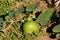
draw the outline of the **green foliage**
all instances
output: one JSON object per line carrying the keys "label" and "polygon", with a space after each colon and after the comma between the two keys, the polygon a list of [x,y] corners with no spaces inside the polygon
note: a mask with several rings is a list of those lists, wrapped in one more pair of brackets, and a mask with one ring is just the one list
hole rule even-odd
{"label": "green foliage", "polygon": [[3,18],[0,18],[0,24],[4,22]]}
{"label": "green foliage", "polygon": [[38,17],[36,21],[37,22],[41,24],[42,25],[46,25],[50,20],[53,15],[54,14],[55,14],[56,9],[54,8],[50,8],[48,9],[43,11]]}
{"label": "green foliage", "polygon": [[7,37],[7,33],[5,32],[0,32],[0,36],[3,36],[1,37],[6,38]]}
{"label": "green foliage", "polygon": [[13,40],[17,40],[17,38],[21,38],[22,34],[20,27],[21,27],[21,22],[17,22],[13,23],[13,24],[15,28],[14,28],[10,30],[12,32],[10,33],[11,35],[10,34],[11,38],[9,39]]}
{"label": "green foliage", "polygon": [[3,15],[7,14],[8,12],[9,10],[10,12],[10,6],[12,2],[11,0],[0,0],[0,16]]}
{"label": "green foliage", "polygon": [[60,33],[60,24],[56,25],[53,29],[53,32]]}
{"label": "green foliage", "polygon": [[15,36],[20,38],[22,35],[20,31],[18,30],[20,29],[16,30],[15,28],[11,30],[12,32],[11,33],[15,34]]}
{"label": "green foliage", "polygon": [[9,15],[5,17],[6,20],[11,18],[16,17],[16,14],[19,14],[24,12],[25,11],[24,7],[18,7],[18,8],[14,10],[9,12],[8,14]]}
{"label": "green foliage", "polygon": [[44,32],[41,30],[37,31],[39,32],[35,31],[37,32],[32,32],[37,36],[38,36],[42,34]]}
{"label": "green foliage", "polygon": [[9,20],[11,18],[9,16],[5,16],[5,20]]}
{"label": "green foliage", "polygon": [[[5,31],[3,31],[5,28],[8,28],[10,26],[11,23],[8,23],[6,22],[5,25],[3,24],[4,26],[1,27],[1,29],[0,29],[0,36],[2,36],[4,39],[8,39],[8,35],[11,35],[9,37],[11,40],[16,40],[17,38],[21,38],[22,35],[21,28],[20,28],[22,23],[20,21],[15,22],[12,24],[15,27],[11,29],[9,32],[5,32]],[[5,26],[5,27],[4,27]],[[8,34],[9,33],[9,34]]]}
{"label": "green foliage", "polygon": [[51,30],[56,33],[57,33],[56,36],[58,38],[60,38],[60,24],[57,25]]}
{"label": "green foliage", "polygon": [[28,11],[32,11],[38,7],[39,3],[39,2],[34,3],[36,4],[31,4],[26,7],[27,12]]}
{"label": "green foliage", "polygon": [[58,38],[60,38],[60,33],[59,33],[55,36]]}
{"label": "green foliage", "polygon": [[25,11],[25,8],[23,7],[19,7],[14,11],[18,11],[16,12],[21,13]]}
{"label": "green foliage", "polygon": [[22,24],[22,22],[20,21],[17,22],[14,22],[15,28],[15,30],[18,30],[19,28],[19,31]]}
{"label": "green foliage", "polygon": [[24,34],[24,36],[23,40],[31,40],[31,38],[36,37],[34,34]]}
{"label": "green foliage", "polygon": [[9,12],[8,16],[11,17],[9,18],[15,17],[15,12],[13,11],[14,12]]}
{"label": "green foliage", "polygon": [[55,36],[58,38],[60,38],[60,33],[59,33]]}
{"label": "green foliage", "polygon": [[2,27],[0,25],[0,31],[2,31]]}
{"label": "green foliage", "polygon": [[24,7],[18,7],[18,8],[11,12],[9,12],[9,16],[12,17],[16,15],[17,14],[21,13],[25,11]]}
{"label": "green foliage", "polygon": [[[50,8],[44,11],[42,11],[42,13],[38,17],[36,21],[37,22],[37,26],[35,22],[31,22],[31,25],[29,24],[30,22],[28,22],[28,24],[25,25],[26,28],[24,28],[22,27],[27,20],[29,21],[29,20],[32,20],[33,18],[31,19],[29,18],[28,20],[27,17],[31,17],[34,16],[33,13],[30,13],[30,12],[35,10],[36,12],[38,12],[38,9],[36,9],[38,7],[39,4],[39,2],[37,2],[33,4],[30,4],[30,5],[24,7],[24,5],[22,7],[18,7],[15,10],[10,10],[10,6],[11,6],[11,4],[13,3],[13,0],[0,0],[0,36],[5,39],[9,39],[9,40],[17,40],[17,39],[22,39],[22,40],[30,40],[31,38],[33,38],[41,34],[44,32],[39,28],[41,26],[38,23],[40,23],[42,26],[48,24],[49,21],[52,21],[50,20],[53,15],[54,15],[56,10],[55,8]],[[53,32],[57,33],[56,37],[60,37],[60,29],[59,26],[60,26],[60,24],[59,25],[57,25],[53,28]],[[31,35],[30,33],[25,33],[25,32],[23,32],[23,29],[25,29],[26,30],[26,32],[32,31]],[[17,0],[21,2],[21,1],[23,2],[23,1],[26,2],[26,0]],[[31,27],[32,26],[34,27],[32,29],[30,28],[30,30],[29,30],[29,26]],[[21,19],[16,19],[16,18],[21,18]],[[18,16],[15,15],[19,14]],[[1,17],[1,16],[4,16],[4,17]],[[24,13],[24,15],[22,15]],[[22,21],[24,21],[23,23]],[[35,29],[36,31],[34,31]],[[28,26],[28,29],[27,26]],[[27,7],[25,8],[25,7]],[[20,14],[20,13],[22,13]],[[14,0],[15,1],[15,0]],[[35,9],[36,9],[36,10]],[[36,10],[37,10],[37,11]],[[39,11],[40,12],[40,11]],[[14,18],[15,18],[15,19]],[[36,27],[35,27],[36,26]]]}

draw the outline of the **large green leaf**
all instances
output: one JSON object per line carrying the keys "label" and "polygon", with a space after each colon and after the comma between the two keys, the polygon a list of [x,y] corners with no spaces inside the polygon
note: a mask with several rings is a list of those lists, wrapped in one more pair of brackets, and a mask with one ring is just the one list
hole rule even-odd
{"label": "large green leaf", "polygon": [[36,21],[37,22],[41,24],[42,25],[46,25],[50,20],[53,15],[54,14],[55,14],[56,9],[54,8],[50,8],[48,9],[43,11],[38,17]]}
{"label": "large green leaf", "polygon": [[53,32],[59,32],[60,34],[60,24],[56,25],[53,29]]}
{"label": "large green leaf", "polygon": [[34,3],[36,4],[31,4],[27,6],[26,10],[28,11],[32,11],[36,8],[38,7],[39,3],[39,2]]}

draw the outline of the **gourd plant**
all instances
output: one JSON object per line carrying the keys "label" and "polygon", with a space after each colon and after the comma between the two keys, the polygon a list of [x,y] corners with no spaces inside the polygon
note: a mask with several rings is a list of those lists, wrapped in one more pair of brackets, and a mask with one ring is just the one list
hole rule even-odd
{"label": "gourd plant", "polygon": [[[26,6],[26,8],[23,6],[22,7],[19,7],[14,10],[10,10],[10,4],[6,4],[6,5],[4,4],[5,6],[8,5],[8,7],[7,8],[9,8],[8,10],[5,10],[6,7],[3,10],[1,10],[1,13],[0,13],[1,15],[0,15],[0,28],[1,30],[0,30],[0,36],[2,36],[2,38],[6,40],[7,39],[7,40],[16,40],[20,38],[20,39],[25,39],[25,37],[26,37],[27,39],[29,39],[33,33],[31,35],[29,33],[30,37],[27,36],[24,37],[24,35],[28,35],[28,34],[26,34],[23,32],[23,29],[21,27],[23,23],[23,20],[26,21],[25,18],[27,19],[27,16],[31,15],[29,13],[38,7],[39,4],[39,2],[37,2],[33,4],[30,4],[30,5]],[[16,16],[18,14],[18,15],[23,14],[21,15],[22,16],[22,15],[26,15],[26,16],[23,17],[22,21],[21,19],[16,20],[16,17],[18,17]],[[40,32],[39,32],[39,29],[37,28],[38,29],[38,32],[37,33],[35,32],[34,36],[35,34],[38,35]],[[32,23],[37,24],[35,22]],[[37,23],[38,26],[40,25]],[[34,29],[33,30],[36,30],[36,28]],[[5,12],[2,11],[5,10]],[[28,13],[29,15],[26,15]],[[2,0],[1,2],[3,2]],[[8,3],[10,3],[10,1]],[[2,16],[4,16],[3,18]],[[7,0],[6,1],[7,2]],[[25,11],[27,11],[25,12]],[[7,13],[5,14],[5,13]],[[32,26],[32,27],[34,27]],[[28,28],[28,29],[30,29]],[[10,31],[8,32],[8,31]],[[8,36],[8,35],[10,35]],[[2,3],[1,3],[2,4]],[[2,7],[3,8],[3,7]],[[7,11],[8,11],[8,12]],[[33,19],[32,19],[33,20]],[[26,25],[25,25],[26,26]],[[36,26],[37,27],[37,26]],[[27,30],[26,30],[27,31]],[[32,31],[32,30],[31,31]],[[39,32],[39,33],[38,33]],[[8,38],[9,37],[9,38]]]}
{"label": "gourd plant", "polygon": [[[4,39],[8,39],[8,40],[17,40],[17,39],[22,39],[22,40],[30,40],[31,39],[31,37],[35,37],[38,36],[43,33],[40,27],[42,26],[48,24],[51,19],[51,18],[55,13],[56,10],[55,8],[49,8],[43,11],[42,12],[35,21],[33,20],[33,16],[35,16],[35,14],[33,15],[33,11],[36,10],[38,7],[39,6],[39,2],[34,3],[27,6],[24,6],[24,5],[22,7],[19,7],[14,10],[11,10],[9,9],[10,8],[10,4],[9,5],[8,4],[4,4],[5,5],[5,7],[3,8],[3,10],[1,10],[0,15],[1,15],[0,17],[0,36],[2,36]],[[18,18],[21,18],[22,15],[22,19],[16,19],[16,17]],[[5,10],[6,5],[8,5],[8,7],[6,8],[6,10]],[[2,15],[6,17],[2,17]],[[0,1],[4,3],[3,1],[5,0],[2,1]],[[1,6],[0,8],[2,7],[2,5]],[[2,11],[5,10],[4,12]],[[10,3],[10,1],[8,3]],[[0,4],[2,4],[1,2]],[[7,13],[7,11],[9,12]],[[38,11],[36,11],[37,13]],[[18,14],[18,16],[16,16]],[[29,19],[28,17],[30,17]],[[39,24],[41,24],[40,26]],[[31,17],[32,17],[32,20]],[[29,21],[26,21],[29,20]],[[7,9],[7,8],[9,8]],[[18,17],[18,16],[20,16]],[[38,23],[40,23],[38,24]],[[8,37],[10,37],[8,38]],[[7,2],[7,1],[6,2]],[[32,12],[32,13],[31,13]],[[6,13],[6,14],[5,13]],[[28,19],[27,19],[28,18]],[[9,32],[8,32],[9,31]]]}

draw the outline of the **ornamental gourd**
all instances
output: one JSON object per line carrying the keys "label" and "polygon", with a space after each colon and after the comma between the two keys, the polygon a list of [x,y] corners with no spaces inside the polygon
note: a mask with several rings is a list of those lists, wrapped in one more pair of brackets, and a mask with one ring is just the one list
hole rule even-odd
{"label": "ornamental gourd", "polygon": [[38,32],[40,27],[40,25],[34,21],[33,22],[32,18],[29,17],[26,22],[23,26],[23,31],[26,33],[32,34],[30,33],[34,32]]}

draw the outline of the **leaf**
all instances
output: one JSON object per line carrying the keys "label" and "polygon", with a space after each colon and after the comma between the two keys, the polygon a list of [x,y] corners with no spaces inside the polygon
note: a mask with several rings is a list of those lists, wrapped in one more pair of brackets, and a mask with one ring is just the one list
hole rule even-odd
{"label": "leaf", "polygon": [[0,17],[0,24],[4,22],[2,17],[1,19]]}
{"label": "leaf", "polygon": [[10,18],[17,16],[15,15],[21,13],[25,11],[24,7],[20,7],[18,8],[13,11],[9,12],[9,14],[8,14]]}
{"label": "leaf", "polygon": [[2,31],[2,27],[0,27],[0,31]]}
{"label": "leaf", "polygon": [[37,22],[41,24],[42,25],[46,25],[50,20],[53,15],[54,14],[55,14],[56,9],[54,8],[50,8],[48,9],[43,11],[38,17],[36,21]]}
{"label": "leaf", "polygon": [[25,8],[23,7],[18,7],[17,10],[18,13],[21,13],[25,11]]}
{"label": "leaf", "polygon": [[26,10],[28,11],[32,11],[38,7],[39,3],[39,2],[34,3],[36,4],[31,4],[27,6]]}
{"label": "leaf", "polygon": [[59,38],[60,38],[60,33],[56,34],[56,37]]}
{"label": "leaf", "polygon": [[15,12],[13,11],[14,12],[9,12],[8,16],[11,17],[9,18],[15,17]]}
{"label": "leaf", "polygon": [[20,30],[20,28],[22,24],[22,22],[18,21],[19,22],[14,22],[14,23],[16,27],[14,28],[18,30],[19,28]]}
{"label": "leaf", "polygon": [[5,19],[6,20],[10,19],[10,17],[8,16],[6,16]]}
{"label": "leaf", "polygon": [[53,32],[59,32],[60,34],[60,24],[56,25],[53,29]]}

